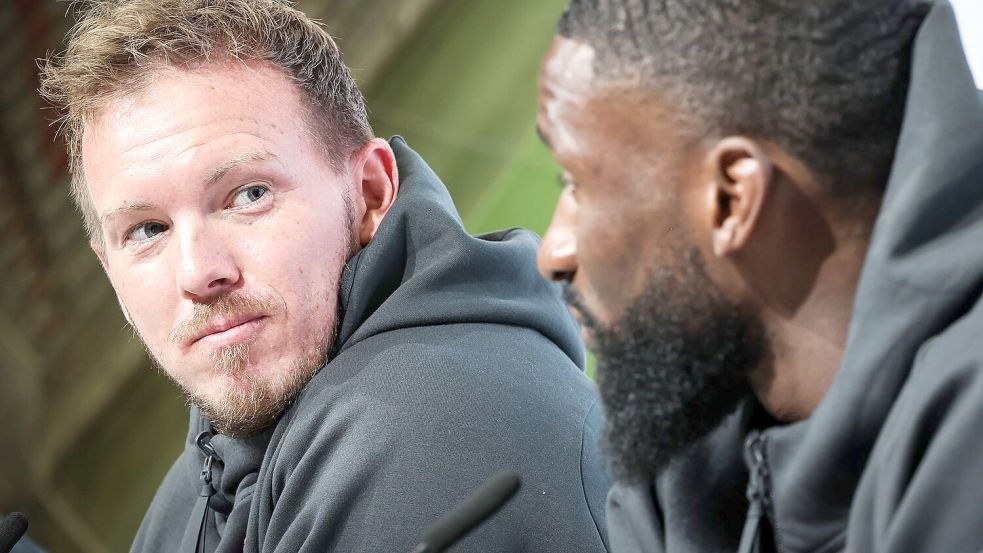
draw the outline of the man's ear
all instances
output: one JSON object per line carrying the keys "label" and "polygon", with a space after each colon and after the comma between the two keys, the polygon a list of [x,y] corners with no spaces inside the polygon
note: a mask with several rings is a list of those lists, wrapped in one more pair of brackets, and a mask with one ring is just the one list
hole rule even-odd
{"label": "man's ear", "polygon": [[761,216],[761,211],[772,185],[773,171],[771,162],[764,150],[756,141],[745,137],[731,136],[721,140],[707,153],[706,165],[711,181],[707,200],[711,222],[712,244],[714,254],[720,257],[730,255],[742,249],[748,242]]}
{"label": "man's ear", "polygon": [[110,276],[107,260],[105,253],[104,245],[100,239],[91,237],[89,245],[99,260],[102,267],[114,290],[117,300],[125,319],[129,325],[135,329],[133,322],[129,313]]}
{"label": "man's ear", "polygon": [[373,238],[383,219],[393,204],[398,194],[399,182],[398,170],[394,154],[388,142],[379,138],[374,138],[353,156],[352,176],[356,190],[357,210],[362,214],[357,224],[358,243],[363,247]]}

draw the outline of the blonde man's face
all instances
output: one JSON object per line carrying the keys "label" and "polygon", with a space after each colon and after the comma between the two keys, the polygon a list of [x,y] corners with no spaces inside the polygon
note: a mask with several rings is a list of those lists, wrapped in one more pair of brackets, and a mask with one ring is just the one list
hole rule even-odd
{"label": "blonde man's face", "polygon": [[205,66],[192,72],[165,69],[146,91],[111,103],[85,129],[82,145],[83,170],[104,239],[104,249],[97,251],[129,320],[164,371],[229,434],[249,434],[266,426],[321,365],[332,340],[336,319],[339,278],[354,241],[352,199],[357,193],[349,174],[334,174],[329,159],[307,132],[300,91],[283,73],[262,64],[227,64]]}

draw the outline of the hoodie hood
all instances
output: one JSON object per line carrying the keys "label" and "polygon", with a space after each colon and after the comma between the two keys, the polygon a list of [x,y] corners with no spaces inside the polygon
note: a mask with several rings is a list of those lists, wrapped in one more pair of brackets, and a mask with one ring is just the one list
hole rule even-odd
{"label": "hoodie hood", "polygon": [[861,276],[843,362],[826,396],[808,421],[769,430],[767,453],[772,472],[772,492],[778,529],[787,551],[821,551],[826,544],[841,542],[853,495],[871,450],[923,344],[946,329],[980,300],[983,271],[983,112],[983,105],[963,53],[953,10],[945,1],[935,4],[918,31],[914,43],[906,110],[894,163]]}
{"label": "hoodie hood", "polygon": [[487,323],[520,326],[534,329],[554,343],[582,369],[584,364],[584,352],[576,325],[562,301],[558,287],[543,280],[529,260],[538,246],[538,238],[531,232],[515,229],[475,237],[468,234],[445,187],[419,155],[409,148],[402,137],[396,136],[390,142],[396,157],[400,174],[400,188],[397,199],[369,244],[349,261],[343,274],[340,295],[343,313],[336,344],[338,354],[370,336],[400,328],[462,323]]}

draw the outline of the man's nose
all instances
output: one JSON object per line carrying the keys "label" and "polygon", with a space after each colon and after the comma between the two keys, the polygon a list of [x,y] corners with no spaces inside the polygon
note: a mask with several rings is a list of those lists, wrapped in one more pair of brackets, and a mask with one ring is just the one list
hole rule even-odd
{"label": "man's nose", "polygon": [[179,234],[179,241],[180,256],[177,283],[181,296],[199,303],[206,303],[233,290],[241,279],[241,272],[235,256],[223,239],[215,233],[209,233],[206,224]]}
{"label": "man's nose", "polygon": [[577,269],[577,249],[575,227],[577,212],[576,201],[572,194],[572,190],[568,187],[562,192],[549,227],[546,232],[537,254],[537,263],[539,271],[545,279],[553,281],[571,281]]}

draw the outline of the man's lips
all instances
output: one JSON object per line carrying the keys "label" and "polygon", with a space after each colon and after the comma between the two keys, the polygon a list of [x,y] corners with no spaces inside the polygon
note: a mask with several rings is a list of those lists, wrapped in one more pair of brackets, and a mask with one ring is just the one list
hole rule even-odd
{"label": "man's lips", "polygon": [[584,323],[587,319],[582,311],[579,306],[567,303],[567,307],[571,314],[581,328],[585,328],[588,326]]}
{"label": "man's lips", "polygon": [[578,323],[580,331],[581,338],[587,348],[593,352],[596,348],[596,338],[592,329],[589,325],[585,324],[578,311],[574,311],[574,316]]}
{"label": "man's lips", "polygon": [[565,290],[564,297],[567,308],[577,323],[579,328],[582,341],[588,350],[596,351],[597,347],[597,340],[595,323],[596,319],[592,315],[586,308],[583,301],[580,296],[571,289]]}
{"label": "man's lips", "polygon": [[192,336],[188,343],[188,347],[201,343],[210,347],[221,347],[231,345],[245,341],[253,337],[265,323],[267,316],[259,314],[250,314],[228,317],[218,317],[211,320],[206,328]]}
{"label": "man's lips", "polygon": [[593,349],[594,339],[593,334],[589,326],[585,322],[585,318],[581,310],[576,305],[572,305],[568,303],[567,308],[575,320],[580,330],[581,338],[589,349]]}

